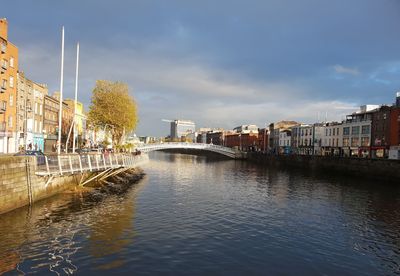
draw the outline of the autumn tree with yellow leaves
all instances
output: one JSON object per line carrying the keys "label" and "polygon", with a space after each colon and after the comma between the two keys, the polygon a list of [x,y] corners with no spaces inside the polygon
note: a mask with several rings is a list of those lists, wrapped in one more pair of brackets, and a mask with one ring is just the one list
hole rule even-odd
{"label": "autumn tree with yellow leaves", "polygon": [[106,128],[111,130],[112,138],[114,145],[120,144],[122,136],[126,133],[133,131],[136,127],[138,120],[136,103],[133,97],[129,93],[129,89],[127,84],[120,82],[115,82],[103,80],[98,80],[92,94],[91,104],[89,108],[88,117],[89,124],[96,128]]}

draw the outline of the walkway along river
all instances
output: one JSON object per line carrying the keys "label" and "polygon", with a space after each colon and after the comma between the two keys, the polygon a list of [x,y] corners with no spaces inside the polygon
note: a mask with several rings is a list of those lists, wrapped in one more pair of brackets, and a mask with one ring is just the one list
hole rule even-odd
{"label": "walkway along river", "polygon": [[38,202],[31,208],[25,207],[0,216],[0,271],[12,275],[19,273],[38,272],[42,274],[69,274],[96,275],[100,273],[143,274],[205,275],[218,273],[228,275],[256,274],[260,275],[273,274],[375,275],[400,274],[400,189],[392,185],[380,185],[355,178],[314,175],[300,170],[267,168],[245,161],[223,160],[200,156],[155,152],[150,154],[150,162],[142,167],[147,176],[124,192],[96,193],[87,198],[74,194],[63,194]]}

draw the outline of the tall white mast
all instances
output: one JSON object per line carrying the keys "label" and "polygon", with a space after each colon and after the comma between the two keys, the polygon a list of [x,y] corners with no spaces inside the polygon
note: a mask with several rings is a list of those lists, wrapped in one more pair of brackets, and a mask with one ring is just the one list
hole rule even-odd
{"label": "tall white mast", "polygon": [[75,153],[75,141],[77,138],[77,126],[76,128],[77,122],[77,117],[76,119],[77,113],[77,101],[78,87],[78,83],[79,65],[79,41],[77,44],[77,48],[76,65],[76,72],[75,87],[75,91],[74,116],[74,123],[73,142],[73,153]]}
{"label": "tall white mast", "polygon": [[61,62],[61,71],[60,84],[60,88],[59,111],[59,116],[58,135],[58,154],[62,153],[61,152],[61,143],[62,123],[62,111],[63,91],[63,79],[64,59],[64,25],[62,28],[62,43]]}

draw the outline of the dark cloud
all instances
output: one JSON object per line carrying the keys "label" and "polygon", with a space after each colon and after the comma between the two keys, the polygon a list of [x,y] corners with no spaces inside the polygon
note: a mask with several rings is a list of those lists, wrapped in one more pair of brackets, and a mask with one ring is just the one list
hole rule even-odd
{"label": "dark cloud", "polygon": [[317,118],[316,113],[328,111],[337,120],[357,104],[393,102],[394,92],[400,89],[400,37],[397,30],[400,25],[400,2],[396,0],[368,1],[364,0],[346,1],[322,1],[318,0],[290,1],[281,0],[259,1],[101,1],[97,0],[75,1],[59,1],[43,0],[35,1],[7,0],[2,2],[2,17],[8,17],[10,38],[20,48],[20,67],[35,81],[48,83],[51,90],[57,90],[59,85],[60,27],[66,25],[66,51],[65,90],[67,95],[72,96],[74,81],[75,43],[79,40],[81,44],[81,76],[80,85],[81,99],[87,105],[90,101],[90,92],[97,78],[127,81],[138,102],[141,117],[138,132],[142,134],[166,135],[168,128],[161,122],[161,118],[185,118],[197,121],[198,125],[232,127],[237,124],[251,122],[260,124],[281,119],[297,119],[311,122]]}

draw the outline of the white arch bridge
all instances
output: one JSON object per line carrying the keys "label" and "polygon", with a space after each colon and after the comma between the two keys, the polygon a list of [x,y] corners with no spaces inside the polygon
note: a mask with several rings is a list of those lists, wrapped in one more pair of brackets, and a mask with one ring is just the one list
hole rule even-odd
{"label": "white arch bridge", "polygon": [[245,158],[245,154],[241,151],[226,147],[217,145],[200,143],[196,143],[174,142],[166,142],[168,143],[163,143],[147,144],[136,147],[136,149],[142,152],[146,153],[152,151],[162,150],[169,149],[183,149],[200,150],[212,152],[216,153],[235,159],[241,159]]}

